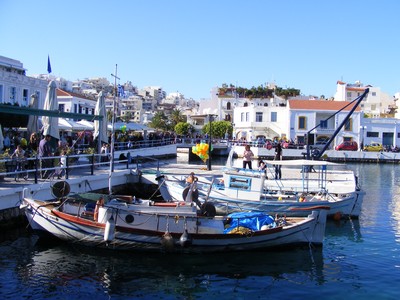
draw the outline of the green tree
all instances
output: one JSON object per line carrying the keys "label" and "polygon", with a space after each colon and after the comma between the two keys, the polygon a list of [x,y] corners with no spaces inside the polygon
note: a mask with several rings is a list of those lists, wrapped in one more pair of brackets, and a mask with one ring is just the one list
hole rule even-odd
{"label": "green tree", "polygon": [[132,113],[130,112],[126,112],[122,117],[121,115],[121,120],[126,123],[129,123],[132,117]]}
{"label": "green tree", "polygon": [[[211,125],[211,136],[217,138],[224,138],[226,132],[228,131],[228,133],[231,137],[233,128],[231,123],[227,121],[213,121]],[[210,123],[208,123],[203,126],[202,130],[203,134],[209,134],[210,132]]]}
{"label": "green tree", "polygon": [[168,130],[168,124],[169,126],[168,117],[163,113],[165,112],[157,112],[154,116],[152,120],[149,124],[150,127],[152,128],[159,129],[164,131]]}
{"label": "green tree", "polygon": [[189,133],[194,131],[194,129],[192,125],[186,122],[179,122],[179,123],[175,125],[174,130],[176,134],[181,135],[185,135],[189,134]]}
{"label": "green tree", "polygon": [[172,128],[175,128],[176,125],[181,122],[186,122],[186,116],[182,115],[182,111],[179,109],[173,109],[169,117],[170,123]]}
{"label": "green tree", "polygon": [[112,122],[112,117],[113,115],[112,110],[108,110],[107,113],[107,118],[108,122]]}

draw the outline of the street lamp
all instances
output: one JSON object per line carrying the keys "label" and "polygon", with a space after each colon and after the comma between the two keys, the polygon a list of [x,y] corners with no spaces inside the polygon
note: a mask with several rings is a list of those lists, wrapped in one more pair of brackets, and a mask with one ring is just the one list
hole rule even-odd
{"label": "street lamp", "polygon": [[212,122],[217,115],[209,114],[208,117],[210,126],[209,127],[209,138],[208,145],[209,143],[208,152],[208,156],[207,170],[211,171],[211,155],[212,137]]}

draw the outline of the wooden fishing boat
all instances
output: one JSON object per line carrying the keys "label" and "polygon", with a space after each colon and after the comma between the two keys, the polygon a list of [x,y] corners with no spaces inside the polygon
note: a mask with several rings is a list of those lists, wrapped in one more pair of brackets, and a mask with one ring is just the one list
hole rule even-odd
{"label": "wooden fishing boat", "polygon": [[[170,203],[158,203],[148,200],[138,200],[131,197],[115,197],[97,194],[90,194],[70,195],[51,201],[42,201],[31,198],[28,192],[24,196],[23,205],[25,213],[32,228],[51,235],[68,242],[92,247],[118,250],[157,251],[195,253],[250,250],[290,246],[288,245],[307,244],[322,245],[324,237],[327,212],[329,208],[320,206],[311,207],[306,217],[290,217],[270,215],[263,212],[248,212],[223,216],[207,214],[198,209],[194,203],[182,201]],[[105,204],[101,204],[101,199],[105,200]]]}

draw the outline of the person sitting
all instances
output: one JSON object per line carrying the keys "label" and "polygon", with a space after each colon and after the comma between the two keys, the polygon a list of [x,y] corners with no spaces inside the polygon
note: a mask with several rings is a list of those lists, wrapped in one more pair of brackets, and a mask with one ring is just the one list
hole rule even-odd
{"label": "person sitting", "polygon": [[193,183],[194,182],[198,181],[198,178],[196,177],[194,172],[191,172],[189,176],[186,178],[186,182],[189,184]]}
{"label": "person sitting", "polygon": [[258,170],[262,173],[263,171],[266,175],[267,171],[267,166],[263,160],[260,160],[258,166]]}
{"label": "person sitting", "polygon": [[102,196],[97,200],[96,204],[93,217],[96,222],[98,221],[98,216],[99,208],[104,206],[104,198]]}

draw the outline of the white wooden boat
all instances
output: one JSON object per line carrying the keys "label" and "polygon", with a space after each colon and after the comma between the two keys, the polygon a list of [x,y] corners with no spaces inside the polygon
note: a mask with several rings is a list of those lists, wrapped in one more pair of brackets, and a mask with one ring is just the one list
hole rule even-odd
{"label": "white wooden boat", "polygon": [[[331,207],[327,216],[336,218],[347,217],[356,218],[360,215],[364,192],[359,188],[355,174],[350,170],[344,170],[344,165],[321,161],[299,160],[289,160],[285,161],[265,161],[267,168],[266,172],[232,167],[226,168],[220,176],[209,177],[197,176],[196,189],[193,196],[201,202],[211,202],[216,206],[219,212],[227,213],[246,210],[252,210],[282,213],[289,215],[304,215],[304,212],[292,209],[311,207],[317,205],[325,205]],[[186,181],[187,176],[169,174],[159,178],[159,183],[163,198],[167,201],[183,200],[189,187]],[[275,169],[277,165],[281,166],[282,179],[275,179]]]}
{"label": "white wooden boat", "polygon": [[99,198],[100,194],[88,194],[74,195],[54,201],[43,201],[32,199],[27,191],[22,204],[31,227],[71,243],[115,250],[129,250],[183,252],[194,253],[251,250],[278,247],[299,244],[307,244],[322,245],[325,231],[327,207],[314,207],[309,210],[307,217],[273,217],[265,213],[246,213],[237,215],[215,216],[209,217],[203,214],[191,203],[182,201],[173,203],[157,203],[147,200],[138,200],[123,198],[108,198],[104,206],[97,207],[98,216],[86,208],[90,202],[93,207],[93,196]]}

